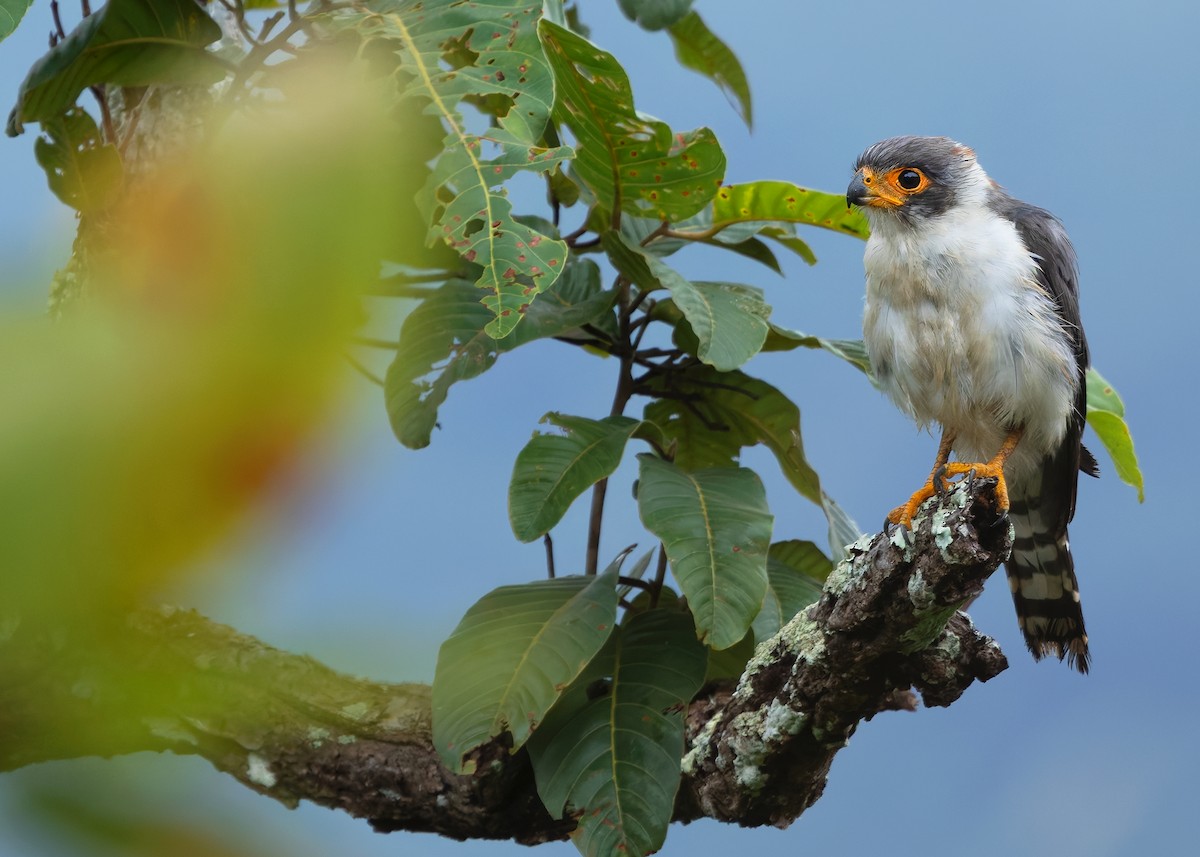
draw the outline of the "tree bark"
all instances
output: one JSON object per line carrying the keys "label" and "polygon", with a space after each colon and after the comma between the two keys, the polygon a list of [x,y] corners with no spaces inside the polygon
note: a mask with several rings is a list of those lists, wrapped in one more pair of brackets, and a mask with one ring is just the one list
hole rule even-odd
{"label": "tree bark", "polygon": [[[457,839],[511,839],[528,845],[568,836],[574,821],[552,819],[541,805],[525,753],[508,754],[501,739],[486,747],[474,775],[455,775],[441,763],[431,743],[429,686],[378,683],[336,673],[308,657],[283,652],[187,610],[135,611],[117,626],[46,630],[0,620],[0,771],[53,759],[154,750],[200,755],[250,788],[293,807],[302,798],[367,819],[376,829],[433,832]],[[820,600],[796,616],[754,657],[736,686],[710,686],[690,705],[684,773],[676,802],[675,821],[708,817],[745,826],[786,826],[820,797],[833,758],[861,722],[884,710],[915,709],[919,693],[926,705],[949,706],[974,680],[986,681],[1007,667],[1004,655],[958,608],[981,592],[984,581],[1009,554],[1011,527],[993,511],[993,480],[959,486],[926,506],[909,530],[863,537],[831,575]]]}

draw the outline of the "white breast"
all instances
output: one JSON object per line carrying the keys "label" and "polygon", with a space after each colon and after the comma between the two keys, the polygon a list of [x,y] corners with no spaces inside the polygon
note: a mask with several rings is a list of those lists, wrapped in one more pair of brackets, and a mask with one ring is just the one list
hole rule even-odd
{"label": "white breast", "polygon": [[884,212],[871,212],[873,229],[865,254],[867,281],[864,338],[876,376],[889,396],[922,425],[936,422],[957,432],[956,452],[961,460],[990,460],[1010,429],[1023,424],[1027,433],[1005,470],[1011,475],[1034,467],[1061,442],[1075,397],[1077,381],[1073,351],[1049,297],[1036,280],[1036,265],[1012,224],[992,213],[985,205],[962,201],[947,213],[915,230]]}

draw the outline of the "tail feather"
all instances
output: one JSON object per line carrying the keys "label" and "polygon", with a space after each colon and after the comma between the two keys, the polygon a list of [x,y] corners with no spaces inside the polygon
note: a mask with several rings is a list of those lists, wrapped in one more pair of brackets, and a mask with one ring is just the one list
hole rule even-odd
{"label": "tail feather", "polygon": [[1011,556],[1006,569],[1019,624],[1027,645],[1036,660],[1053,654],[1083,674],[1088,672],[1090,657],[1074,567],[1062,513],[1055,509],[1043,509],[1040,497],[1021,494],[1011,497],[1010,518],[1014,527],[1015,537]]}

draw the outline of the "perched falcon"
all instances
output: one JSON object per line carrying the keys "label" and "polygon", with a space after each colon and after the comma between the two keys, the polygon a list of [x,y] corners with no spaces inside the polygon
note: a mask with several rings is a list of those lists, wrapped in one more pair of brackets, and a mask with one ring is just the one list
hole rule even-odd
{"label": "perched falcon", "polygon": [[1097,476],[1096,461],[1080,443],[1085,419],[1085,374],[1090,358],[1080,319],[1075,253],[1062,225],[1051,213],[1013,198],[987,176],[970,148],[944,137],[903,136],[876,143],[860,156],[846,196],[849,203],[861,206],[872,227],[865,253],[866,287],[864,338],[875,377],[894,402],[922,425],[939,424],[943,432],[934,468],[922,489],[888,516],[893,523],[908,526],[919,505],[952,477],[969,472],[997,479],[996,500],[1014,524],[1015,542],[1006,568],[1021,631],[1035,660],[1051,653],[1086,674],[1090,656],[1066,528],[1074,513],[1079,471]]}

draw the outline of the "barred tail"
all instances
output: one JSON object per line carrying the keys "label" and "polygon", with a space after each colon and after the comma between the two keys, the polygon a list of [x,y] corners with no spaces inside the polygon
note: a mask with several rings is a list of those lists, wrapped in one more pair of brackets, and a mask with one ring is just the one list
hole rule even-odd
{"label": "barred tail", "polygon": [[1089,665],[1089,651],[1073,562],[1069,547],[1065,517],[1060,509],[1044,508],[1044,496],[1019,494],[1014,491],[1011,496],[1010,518],[1014,526],[1015,537],[1011,556],[1006,569],[1020,627],[1028,647],[1037,661],[1049,653],[1067,661],[1068,665],[1086,675]]}

